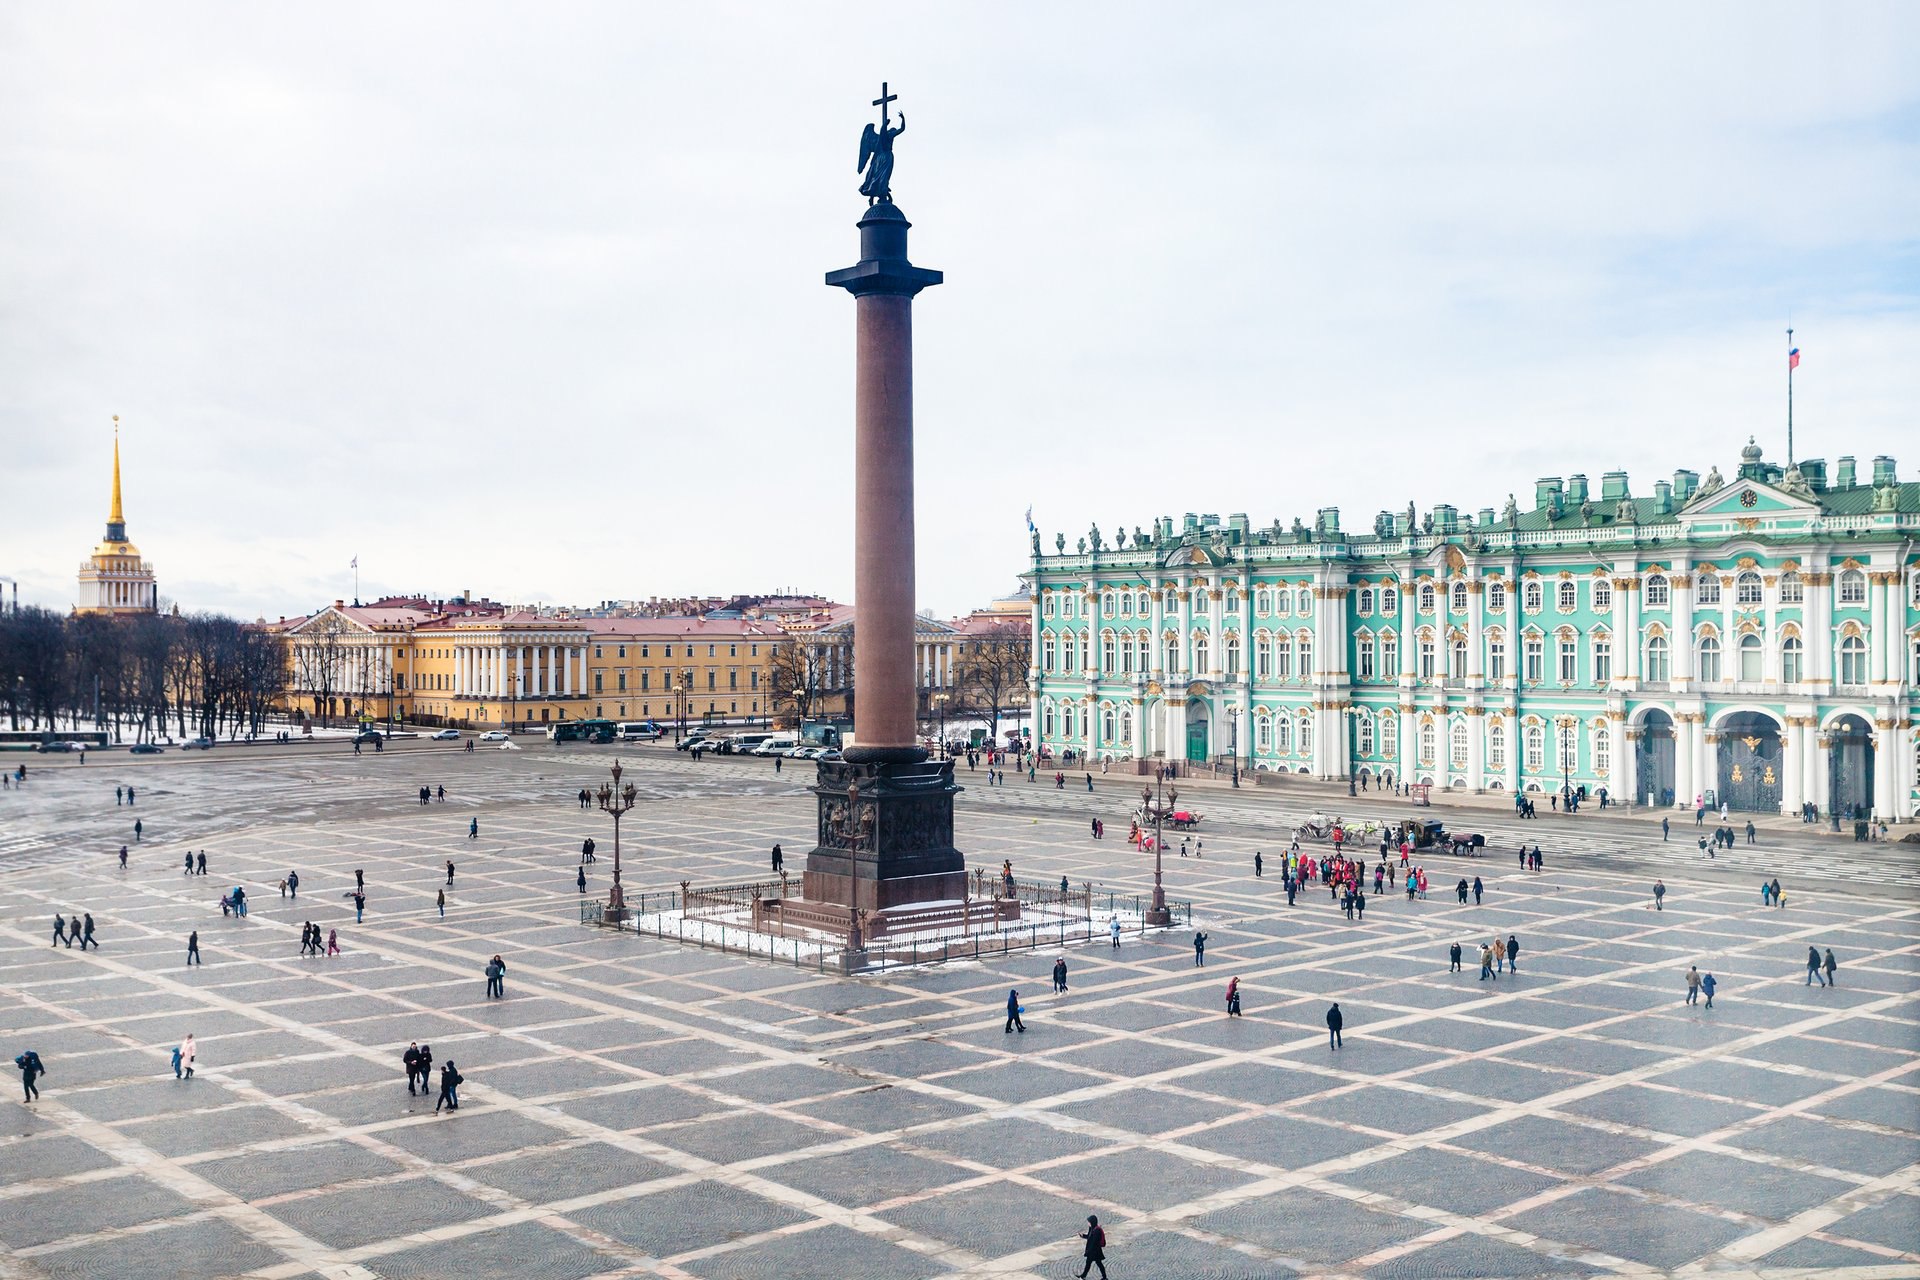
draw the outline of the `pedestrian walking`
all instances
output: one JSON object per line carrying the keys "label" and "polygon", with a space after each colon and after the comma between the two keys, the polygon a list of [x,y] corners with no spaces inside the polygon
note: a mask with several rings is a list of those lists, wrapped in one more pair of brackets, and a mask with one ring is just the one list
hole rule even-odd
{"label": "pedestrian walking", "polygon": [[[1837,963],[1833,952],[1829,947],[1824,954],[1824,970],[1828,987],[1836,984]],[[92,928],[89,923],[89,936]]]}
{"label": "pedestrian walking", "polygon": [[577,870],[576,880],[578,892],[583,895],[586,890],[586,876],[584,862]]}
{"label": "pedestrian walking", "polygon": [[1482,900],[1483,886],[1481,878],[1476,875],[1473,880],[1472,885],[1472,892],[1475,905],[1480,905]]}
{"label": "pedestrian walking", "polygon": [[143,830],[143,821],[137,818],[134,824],[135,842],[137,843],[141,841]]}
{"label": "pedestrian walking", "polygon": [[1653,888],[1653,897],[1656,910],[1663,910],[1663,902],[1666,891],[1664,883],[1657,878]]}
{"label": "pedestrian walking", "polygon": [[[444,803],[446,796],[446,792],[443,784],[436,787],[436,798],[437,802]],[[469,750],[472,746],[469,742]]]}
{"label": "pedestrian walking", "polygon": [[171,1064],[173,1072],[177,1080],[183,1078],[183,1052],[180,1045],[175,1045],[171,1052]]}
{"label": "pedestrian walking", "polygon": [[206,853],[203,849],[197,856],[196,863],[196,874],[201,875],[207,875],[207,857]]}
{"label": "pedestrian walking", "polygon": [[775,875],[779,875],[782,869],[783,859],[783,853],[780,845],[776,843],[773,847],[771,853],[771,866]]}
{"label": "pedestrian walking", "polygon": [[117,807],[121,806],[123,802],[123,794],[124,788],[121,786],[116,786],[115,790],[116,802]]}
{"label": "pedestrian walking", "polygon": [[329,957],[340,954],[341,950],[337,936],[337,929],[329,929],[327,936],[326,955]]}
{"label": "pedestrian walking", "polygon": [[1517,958],[1520,948],[1516,935],[1509,934],[1506,943],[1506,953],[1509,971],[1517,975]]}
{"label": "pedestrian walking", "polygon": [[1783,895],[1781,886],[1776,876],[1771,882],[1771,892],[1774,906],[1779,909],[1783,904]]}
{"label": "pedestrian walking", "polygon": [[1104,1265],[1105,1234],[1096,1215],[1088,1215],[1088,1229],[1078,1235],[1086,1242],[1083,1252],[1084,1264],[1078,1280],[1085,1280],[1092,1268],[1098,1267],[1101,1280],[1107,1280],[1107,1272]]}
{"label": "pedestrian walking", "polygon": [[470,819],[470,824],[468,837],[470,840],[477,839],[478,826],[477,821],[477,817]]}
{"label": "pedestrian walking", "polygon": [[128,846],[123,844],[120,848],[119,853],[119,864],[121,869],[125,870],[127,866],[128,854]]}
{"label": "pedestrian walking", "polygon": [[1330,1007],[1326,1015],[1326,1021],[1330,1035],[1330,1051],[1339,1049],[1343,1045],[1342,1032],[1344,1021],[1339,1005],[1336,1001]]}
{"label": "pedestrian walking", "polygon": [[1661,826],[1663,843],[1667,841],[1669,837],[1670,827],[1670,819],[1664,815],[1661,820]]}
{"label": "pedestrian walking", "polygon": [[1465,878],[1460,878],[1456,886],[1456,895],[1459,904],[1464,906],[1467,902],[1470,890],[1468,882]]}
{"label": "pedestrian walking", "polygon": [[420,1051],[417,1042],[412,1042],[403,1054],[403,1063],[406,1069],[408,1093],[413,1097],[416,1093],[415,1085],[419,1075],[419,1065]]}
{"label": "pedestrian walking", "polygon": [[1066,992],[1068,988],[1067,979],[1068,969],[1065,957],[1058,957],[1055,962],[1052,971],[1053,992],[1057,994]]}
{"label": "pedestrian walking", "polygon": [[1010,989],[1006,1004],[1006,1020],[1005,1033],[1012,1033],[1017,1031],[1023,1034],[1025,1029],[1021,1016],[1023,1010],[1020,1004],[1017,989]]}
{"label": "pedestrian walking", "polygon": [[1195,958],[1195,967],[1204,967],[1205,946],[1209,936],[1203,932],[1195,932],[1193,943]]}
{"label": "pedestrian walking", "polygon": [[190,1031],[182,1041],[179,1047],[184,1078],[190,1080],[194,1076],[197,1057],[197,1047],[194,1035]]}
{"label": "pedestrian walking", "polygon": [[1121,949],[1121,927],[1116,915],[1110,917],[1109,930],[1111,949]]}
{"label": "pedestrian walking", "polygon": [[446,885],[450,887],[454,884],[455,865],[451,859],[446,862]]}
{"label": "pedestrian walking", "polygon": [[198,940],[197,930],[190,932],[187,947],[187,962],[189,966],[201,964]]}
{"label": "pedestrian walking", "polygon": [[1701,987],[1705,997],[1705,1008],[1712,1009],[1714,997],[1717,986],[1716,978],[1709,972],[1701,978]]}
{"label": "pedestrian walking", "polygon": [[438,912],[440,918],[444,920],[445,914],[445,905],[446,901],[443,888],[437,892],[437,899],[436,903]]}
{"label": "pedestrian walking", "polygon": [[504,998],[504,975],[507,969],[501,957],[497,954],[491,958],[485,970],[487,981],[487,996],[493,998]]}
{"label": "pedestrian walking", "polygon": [[286,878],[286,883],[290,899],[297,900],[297,893],[299,885],[299,877],[296,870],[290,870]]}
{"label": "pedestrian walking", "polygon": [[1755,824],[1749,819],[1745,825],[1746,843],[1751,846],[1756,844],[1756,831]]}
{"label": "pedestrian walking", "polygon": [[1261,878],[1263,874],[1263,860],[1261,852],[1257,850],[1254,856],[1254,867],[1256,878]]}
{"label": "pedestrian walking", "polygon": [[37,1052],[27,1049],[15,1058],[16,1067],[21,1071],[25,1102],[34,1102],[40,1097],[36,1081],[47,1073]]}
{"label": "pedestrian walking", "polygon": [[1225,996],[1226,1010],[1228,1017],[1238,1017],[1242,1016],[1241,1010],[1240,979],[1235,975],[1230,980],[1227,986]]}
{"label": "pedestrian walking", "polygon": [[448,1060],[441,1069],[441,1075],[439,1096],[436,1102],[435,1113],[439,1114],[443,1106],[449,1111],[458,1110],[457,1088],[463,1079],[452,1060]]}
{"label": "pedestrian walking", "polygon": [[82,923],[80,940],[82,950],[85,951],[90,946],[97,949],[99,945],[94,937],[95,927],[90,913],[85,913]]}
{"label": "pedestrian walking", "polygon": [[1685,976],[1686,990],[1685,1003],[1689,1005],[1697,1004],[1701,983],[1701,977],[1696,967],[1691,965]]}
{"label": "pedestrian walking", "polygon": [[57,947],[63,944],[70,948],[72,944],[67,934],[67,922],[64,916],[56,911],[53,927],[53,940],[51,945]]}
{"label": "pedestrian walking", "polygon": [[1481,971],[1479,981],[1497,980],[1493,964],[1492,950],[1490,944],[1482,944],[1480,958]]}
{"label": "pedestrian walking", "polygon": [[1449,952],[1450,972],[1461,972],[1462,949],[1460,944],[1456,941],[1450,944]]}

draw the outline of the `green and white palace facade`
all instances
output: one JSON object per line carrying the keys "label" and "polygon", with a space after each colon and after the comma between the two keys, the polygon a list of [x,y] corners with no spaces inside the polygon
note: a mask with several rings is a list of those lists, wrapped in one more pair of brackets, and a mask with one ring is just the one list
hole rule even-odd
{"label": "green and white palace facade", "polygon": [[1920,484],[1899,482],[1893,459],[1774,466],[1751,443],[1732,478],[1682,471],[1633,497],[1626,473],[1539,479],[1529,511],[1513,500],[1470,517],[1450,506],[1381,513],[1368,533],[1343,532],[1337,507],[1321,509],[1313,523],[1254,528],[1245,516],[1189,516],[1104,540],[1096,527],[1071,550],[1062,536],[1047,555],[1035,533],[1031,568],[1034,650],[1029,684],[1038,741],[1053,753],[1124,762],[1170,758],[1332,779],[1385,776],[1461,792],[1552,793],[1566,782],[1635,802],[1691,806],[1697,798],[1751,812],[1822,810],[1911,821],[1916,809],[1916,696],[1920,671]]}

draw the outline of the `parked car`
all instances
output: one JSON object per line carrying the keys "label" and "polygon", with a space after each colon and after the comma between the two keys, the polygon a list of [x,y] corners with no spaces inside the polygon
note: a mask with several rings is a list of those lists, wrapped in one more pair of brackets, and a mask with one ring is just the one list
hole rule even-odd
{"label": "parked car", "polygon": [[483,733],[478,737],[481,742],[507,742],[509,735],[503,730],[491,730]]}
{"label": "parked car", "polygon": [[680,751],[689,751],[692,747],[705,743],[710,735],[706,730],[697,730],[690,733],[679,741],[676,745],[676,749]]}
{"label": "parked car", "polygon": [[829,748],[821,752],[814,759],[827,762],[839,762],[844,759],[843,754],[838,748]]}
{"label": "parked car", "polygon": [[157,744],[148,742],[134,744],[130,748],[130,754],[149,755],[163,753],[164,748]]}
{"label": "parked car", "polygon": [[457,729],[447,728],[430,735],[432,740],[446,741],[456,741],[461,739],[461,734]]}
{"label": "parked car", "polygon": [[192,749],[207,750],[216,745],[214,738],[204,736],[200,736],[189,740],[182,744],[182,750]]}
{"label": "parked car", "polygon": [[49,741],[38,744],[35,749],[42,753],[70,753],[79,749],[77,745],[68,741],[61,740],[59,741]]}

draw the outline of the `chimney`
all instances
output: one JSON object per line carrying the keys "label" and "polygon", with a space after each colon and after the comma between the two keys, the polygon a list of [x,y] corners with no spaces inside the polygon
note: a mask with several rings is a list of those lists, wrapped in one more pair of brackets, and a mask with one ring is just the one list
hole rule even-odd
{"label": "chimney", "polygon": [[1675,504],[1684,504],[1692,497],[1697,488],[1699,477],[1697,472],[1681,469],[1674,473],[1672,484],[1672,494]]}
{"label": "chimney", "polygon": [[1669,514],[1673,508],[1673,487],[1668,481],[1662,480],[1655,483],[1654,510],[1656,514]]}
{"label": "chimney", "polygon": [[1536,510],[1546,510],[1557,517],[1560,509],[1562,492],[1562,480],[1558,477],[1546,477],[1536,480]]}
{"label": "chimney", "polygon": [[1194,513],[1184,513],[1183,532],[1191,533],[1197,531],[1200,526],[1200,520],[1198,515]]}
{"label": "chimney", "polygon": [[1578,506],[1587,500],[1587,477],[1583,474],[1576,474],[1568,477],[1567,492],[1567,501],[1570,506]]}
{"label": "chimney", "polygon": [[1339,535],[1339,508],[1334,506],[1319,509],[1316,520],[1316,533],[1323,535]]}
{"label": "chimney", "polygon": [[1479,510],[1478,522],[1481,527],[1491,528],[1495,522],[1495,511],[1491,506]]}
{"label": "chimney", "polygon": [[1873,486],[1879,488],[1897,483],[1896,466],[1895,459],[1881,454],[1873,459]]}
{"label": "chimney", "polygon": [[1826,464],[1824,459],[1809,459],[1798,462],[1797,466],[1810,488],[1817,493],[1822,492],[1826,489]]}
{"label": "chimney", "polygon": [[1609,471],[1602,476],[1601,500],[1615,502],[1629,496],[1628,474],[1623,471]]}
{"label": "chimney", "polygon": [[1849,489],[1856,486],[1856,464],[1853,456],[1843,456],[1837,460],[1833,487],[1838,490]]}
{"label": "chimney", "polygon": [[1458,514],[1457,509],[1448,504],[1437,504],[1432,513],[1435,533],[1448,534],[1458,531]]}

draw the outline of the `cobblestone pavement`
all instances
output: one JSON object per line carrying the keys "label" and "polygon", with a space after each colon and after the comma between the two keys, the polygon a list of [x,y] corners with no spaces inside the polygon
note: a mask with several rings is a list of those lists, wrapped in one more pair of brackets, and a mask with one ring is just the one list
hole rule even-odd
{"label": "cobblestone pavement", "polygon": [[[1289,910],[1276,878],[1252,878],[1251,849],[1279,850],[1286,805],[1208,796],[1204,858],[1169,858],[1168,881],[1211,936],[1202,970],[1184,933],[1069,950],[1070,991],[1049,992],[1050,950],[848,980],[580,927],[573,874],[584,835],[611,851],[609,824],[571,799],[604,776],[604,752],[221,760],[37,770],[26,792],[0,795],[0,828],[20,841],[0,863],[0,1046],[37,1049],[49,1068],[41,1101],[0,1111],[0,1277],[139,1276],[891,1277],[1075,1275],[1086,1214],[1108,1224],[1115,1277],[1675,1275],[1920,1276],[1920,903],[1906,890],[1835,875],[1835,845],[1781,841],[1733,875],[1612,828],[1516,823],[1549,854],[1545,875],[1522,875],[1509,859],[1433,860],[1430,900],[1383,894],[1351,923],[1317,890]],[[812,824],[806,776],[627,752],[645,799],[623,825],[629,889],[760,876],[774,840],[798,857]],[[959,806],[962,844],[976,862],[1140,890],[1151,864],[1122,841],[1130,783],[1085,796],[975,778]],[[458,1115],[406,1093],[399,1053],[415,1039],[466,1076]],[[110,788],[134,775],[147,832],[123,874],[112,856],[131,821]],[[49,948],[54,911],[93,913],[101,949]],[[1477,980],[1478,942],[1515,933],[1521,973]],[[302,958],[297,933],[305,919],[340,932],[342,956]],[[1804,986],[1807,945],[1835,949],[1838,986]],[[1713,1010],[1682,1003],[1689,963],[1720,980]],[[169,1051],[189,1031],[200,1046],[196,1079],[175,1081]],[[480,969],[497,952],[508,962],[505,1000],[485,1000]],[[255,900],[248,919],[222,918],[215,898],[236,882]],[[1759,906],[1756,867],[1788,886],[1784,911]],[[1443,887],[1478,872],[1486,902],[1460,907]],[[1345,1047],[1330,1051],[1322,1014],[1332,999],[1346,1012]],[[1007,989],[1021,989],[1028,1031],[1002,1031]],[[1221,989],[1240,976],[1247,1016],[1226,1019]],[[352,919],[353,868],[367,871],[367,920]],[[208,850],[209,877],[181,875],[184,849]],[[204,966],[183,965],[187,930],[199,929]],[[445,783],[447,803],[418,806],[417,786]],[[1666,878],[1665,910],[1652,909],[1649,868]],[[302,874],[297,902],[275,888],[289,867]],[[1447,943],[1467,948],[1465,972],[1447,973]],[[1107,818],[1109,839],[1088,839],[1088,814]],[[444,921],[433,902],[456,862]]]}

